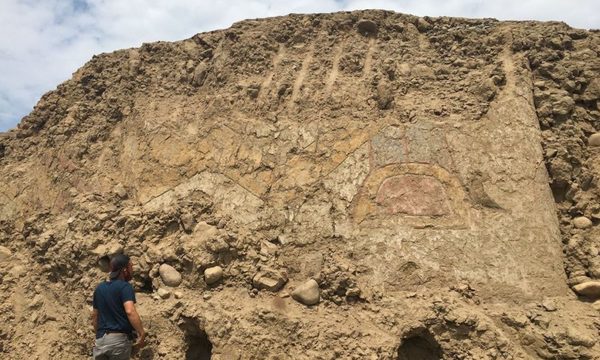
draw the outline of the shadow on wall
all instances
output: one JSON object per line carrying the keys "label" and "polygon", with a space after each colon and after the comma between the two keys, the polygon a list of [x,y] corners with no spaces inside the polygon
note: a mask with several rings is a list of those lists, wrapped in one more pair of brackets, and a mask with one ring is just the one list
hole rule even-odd
{"label": "shadow on wall", "polygon": [[212,353],[212,345],[205,331],[201,328],[197,319],[190,319],[188,318],[182,326],[182,328],[185,334],[185,342],[187,345],[185,356],[185,360],[207,360],[211,359]]}
{"label": "shadow on wall", "polygon": [[442,350],[441,348],[433,336],[425,329],[421,329],[403,338],[400,346],[398,350],[398,360],[437,360],[442,359]]}

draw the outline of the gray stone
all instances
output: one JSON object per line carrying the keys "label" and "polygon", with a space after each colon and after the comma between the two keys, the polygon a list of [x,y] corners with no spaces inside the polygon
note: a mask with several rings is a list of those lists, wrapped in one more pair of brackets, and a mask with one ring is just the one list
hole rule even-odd
{"label": "gray stone", "polygon": [[166,299],[170,297],[171,293],[170,291],[164,288],[159,288],[157,291],[157,295],[162,299]]}
{"label": "gray stone", "polygon": [[6,247],[2,246],[0,246],[0,261],[8,260],[12,255],[12,254],[11,250]]}
{"label": "gray stone", "polygon": [[573,286],[573,290],[579,295],[584,296],[598,298],[600,297],[600,281],[589,281]]}
{"label": "gray stone", "polygon": [[320,299],[319,284],[313,279],[311,279],[306,282],[298,287],[293,291],[291,295],[293,299],[303,304],[308,305],[314,305],[319,303]]}
{"label": "gray stone", "polygon": [[365,35],[369,34],[373,34],[377,33],[378,29],[378,27],[376,23],[370,20],[362,19],[357,24],[357,28],[360,33]]}
{"label": "gray stone", "polygon": [[591,146],[600,146],[600,133],[594,133],[596,134],[592,134],[588,139],[588,145]]}
{"label": "gray stone", "polygon": [[573,220],[573,225],[577,228],[581,229],[585,229],[590,227],[592,226],[592,222],[589,218],[582,216],[574,219]]}
{"label": "gray stone", "polygon": [[223,269],[219,266],[209,268],[205,269],[204,274],[204,276],[206,284],[211,285],[215,284],[221,280],[223,276]]}
{"label": "gray stone", "polygon": [[171,266],[167,264],[162,264],[159,269],[159,273],[162,280],[165,285],[172,287],[176,287],[180,285],[182,281],[182,277],[180,273],[176,269]]}
{"label": "gray stone", "polygon": [[253,280],[253,285],[256,289],[263,290],[267,290],[273,292],[277,292],[284,286],[287,281],[287,276],[281,272],[271,269],[260,270],[254,277]]}

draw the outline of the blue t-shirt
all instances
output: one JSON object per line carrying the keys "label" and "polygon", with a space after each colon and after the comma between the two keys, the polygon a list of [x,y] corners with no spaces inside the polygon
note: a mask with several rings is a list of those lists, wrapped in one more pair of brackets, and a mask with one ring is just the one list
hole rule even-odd
{"label": "blue t-shirt", "polygon": [[98,325],[96,334],[96,338],[100,338],[107,332],[121,332],[131,334],[133,329],[127,317],[123,304],[127,301],[131,301],[136,302],[134,290],[131,284],[125,281],[117,279],[118,280],[106,281],[98,285],[94,292],[93,299],[93,308],[98,310]]}

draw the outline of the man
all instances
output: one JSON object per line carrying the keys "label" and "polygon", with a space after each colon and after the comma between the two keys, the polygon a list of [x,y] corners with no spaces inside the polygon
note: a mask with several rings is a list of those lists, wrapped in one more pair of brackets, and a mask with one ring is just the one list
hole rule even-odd
{"label": "man", "polygon": [[[93,350],[93,359],[98,360],[119,360],[130,359],[131,354],[140,350],[145,344],[145,332],[140,318],[134,305],[136,301],[133,286],[129,283],[133,275],[133,267],[129,257],[123,254],[119,254],[111,258],[109,280],[98,285],[94,292],[93,299],[93,311],[92,320],[96,336],[96,341]],[[137,332],[138,340],[132,348],[133,331]]]}

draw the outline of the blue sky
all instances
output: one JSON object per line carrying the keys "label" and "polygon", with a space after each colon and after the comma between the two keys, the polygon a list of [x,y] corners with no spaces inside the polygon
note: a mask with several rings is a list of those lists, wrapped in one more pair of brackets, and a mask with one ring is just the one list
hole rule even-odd
{"label": "blue sky", "polygon": [[373,8],[386,9],[423,16],[493,17],[503,20],[559,20],[580,28],[600,28],[600,0],[401,0],[296,0],[292,1],[274,0],[250,0],[240,1],[218,0],[0,0],[0,131],[5,131],[16,126],[22,117],[29,113],[42,94],[55,88],[95,54],[123,48],[140,46],[144,42],[163,40],[181,40],[200,32],[229,27],[233,22],[249,18],[256,18],[298,13],[327,12]]}

